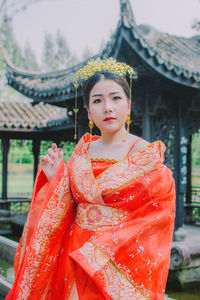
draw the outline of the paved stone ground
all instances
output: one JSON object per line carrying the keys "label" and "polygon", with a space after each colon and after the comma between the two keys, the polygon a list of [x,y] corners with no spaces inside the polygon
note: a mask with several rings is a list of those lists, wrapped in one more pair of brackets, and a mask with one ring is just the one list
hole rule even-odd
{"label": "paved stone ground", "polygon": [[186,237],[183,241],[179,241],[173,242],[173,245],[183,244],[188,245],[194,244],[195,245],[200,245],[200,225],[184,225],[183,229],[186,231]]}
{"label": "paved stone ground", "polygon": [[[183,227],[183,231],[185,231],[186,235],[185,239],[181,241],[173,241],[172,245],[173,246],[179,247],[186,250],[183,253],[184,257],[188,258],[187,257],[190,251],[194,251],[195,255],[191,259],[190,263],[190,267],[186,268],[183,267],[182,272],[180,269],[181,273],[181,277],[179,271],[176,275],[181,281],[183,285],[184,282],[185,286],[185,290],[183,291],[178,290],[180,291],[169,292],[169,295],[175,299],[184,300],[195,300],[200,299],[200,288],[199,284],[200,274],[199,260],[200,254],[200,224],[198,225],[184,225]],[[195,281],[197,285],[196,287],[194,286],[191,290],[189,287],[189,283],[194,284]],[[188,286],[188,288],[186,288],[186,283]]]}

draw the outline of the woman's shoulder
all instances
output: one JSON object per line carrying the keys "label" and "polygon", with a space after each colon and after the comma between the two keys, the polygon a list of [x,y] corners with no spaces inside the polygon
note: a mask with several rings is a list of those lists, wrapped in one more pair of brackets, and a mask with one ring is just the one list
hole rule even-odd
{"label": "woman's shoulder", "polygon": [[149,145],[151,143],[142,138],[135,135],[133,135],[131,134],[132,143],[135,144],[131,151],[132,152],[134,152]]}

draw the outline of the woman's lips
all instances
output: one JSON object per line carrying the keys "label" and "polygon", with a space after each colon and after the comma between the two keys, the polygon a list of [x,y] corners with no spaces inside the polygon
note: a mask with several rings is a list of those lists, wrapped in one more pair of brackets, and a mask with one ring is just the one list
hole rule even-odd
{"label": "woman's lips", "polygon": [[108,117],[103,120],[104,121],[111,121],[117,119],[113,117]]}

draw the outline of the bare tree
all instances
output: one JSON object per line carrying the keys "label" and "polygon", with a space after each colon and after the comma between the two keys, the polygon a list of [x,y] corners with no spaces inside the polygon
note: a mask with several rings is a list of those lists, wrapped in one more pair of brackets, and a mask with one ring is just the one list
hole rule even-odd
{"label": "bare tree", "polygon": [[[192,28],[198,31],[200,31],[200,19],[194,19],[192,26]],[[200,3],[200,0],[199,1]]]}
{"label": "bare tree", "polygon": [[[15,43],[15,46],[18,44],[15,40],[14,35],[12,41],[10,39],[10,34],[12,30],[10,30],[12,27],[12,23],[13,19],[19,12],[28,8],[28,6],[35,4],[42,1],[53,1],[51,0],[0,0],[0,67],[1,65],[1,60],[3,59],[4,53],[4,49],[6,49],[7,54],[9,54],[9,58],[11,54],[7,52],[14,50],[12,49],[16,48],[17,49],[16,54],[17,52],[16,58],[19,53],[19,47],[13,47],[8,47],[9,39],[11,43]],[[14,58],[12,57],[11,57],[12,60]]]}
{"label": "bare tree", "polygon": [[2,45],[2,40],[4,40],[6,33],[6,28],[11,24],[14,17],[21,11],[27,9],[28,6],[35,4],[42,1],[53,1],[51,0],[0,0],[0,48]]}
{"label": "bare tree", "polygon": [[[7,21],[11,21],[15,15],[19,13],[21,11],[27,9],[27,7],[33,4],[35,4],[42,1],[46,1],[44,0],[0,0],[0,21],[6,18]],[[49,1],[51,0],[46,0]]]}
{"label": "bare tree", "polygon": [[200,20],[196,19],[195,19],[192,25],[192,28],[198,31],[200,31]]}

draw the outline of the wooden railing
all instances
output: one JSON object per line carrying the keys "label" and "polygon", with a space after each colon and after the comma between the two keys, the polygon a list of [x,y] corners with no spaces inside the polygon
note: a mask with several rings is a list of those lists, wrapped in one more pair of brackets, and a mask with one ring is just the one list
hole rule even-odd
{"label": "wooden railing", "polygon": [[184,204],[185,212],[185,218],[184,218],[186,223],[199,223],[200,225],[200,186],[193,186],[191,192],[191,203],[186,203]]}
{"label": "wooden railing", "polygon": [[[20,235],[26,219],[28,211],[29,211],[30,207],[31,198],[11,198],[4,200],[0,199],[0,235],[9,236],[14,234],[18,234]],[[17,223],[20,226],[16,226]]]}
{"label": "wooden railing", "polygon": [[9,198],[5,200],[4,199],[0,199],[0,208],[3,209],[8,210],[10,213],[10,215],[14,215],[28,212],[30,207],[31,198],[27,197],[28,198]]}

